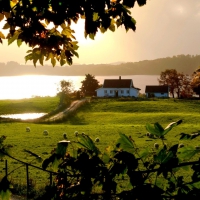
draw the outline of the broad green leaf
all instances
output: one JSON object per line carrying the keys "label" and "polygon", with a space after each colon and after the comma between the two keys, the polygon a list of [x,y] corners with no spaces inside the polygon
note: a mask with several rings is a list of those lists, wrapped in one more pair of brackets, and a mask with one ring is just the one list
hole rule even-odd
{"label": "broad green leaf", "polygon": [[45,169],[49,166],[50,163],[53,163],[56,157],[56,154],[55,153],[53,154],[48,158],[44,160],[42,164],[42,168]]}
{"label": "broad green leaf", "polygon": [[5,190],[7,191],[1,190],[0,191],[0,196],[2,200],[10,200],[11,198],[11,193],[9,189]]}
{"label": "broad green leaf", "polygon": [[139,153],[140,158],[144,159],[144,161],[147,157],[148,159],[148,155],[149,156],[151,152],[149,148],[145,148],[142,152]]}
{"label": "broad green leaf", "polygon": [[63,140],[61,141],[59,141],[57,145],[56,153],[59,155],[64,156],[66,153],[68,145],[70,142],[71,141]]}
{"label": "broad green leaf", "polygon": [[7,22],[3,27],[3,29],[9,29],[10,27],[10,26]]}
{"label": "broad green leaf", "polygon": [[41,52],[41,54],[39,60],[40,63],[43,67],[44,56]]}
{"label": "broad green leaf", "polygon": [[10,183],[5,175],[1,180],[0,185],[1,186],[0,189],[0,196],[2,200],[10,200],[11,193],[9,189],[10,189]]}
{"label": "broad green leaf", "polygon": [[1,22],[4,18],[4,14],[0,13],[0,20]]}
{"label": "broad green leaf", "polygon": [[50,25],[48,24],[50,23],[48,19],[45,19],[45,20],[46,25]]}
{"label": "broad green leaf", "polygon": [[69,38],[73,37],[72,36],[71,29],[67,27],[66,27],[62,30],[61,34],[65,35]]}
{"label": "broad green leaf", "polygon": [[52,52],[48,53],[48,54],[46,58],[46,62],[47,61],[50,59],[54,58],[54,54]]}
{"label": "broad green leaf", "polygon": [[95,34],[94,33],[90,33],[89,36],[90,39],[94,40]]}
{"label": "broad green leaf", "polygon": [[91,150],[95,152],[97,154],[99,154],[99,150],[98,149],[95,145],[91,138],[87,135],[86,136],[83,132],[82,134],[80,134],[76,137],[78,137],[78,144],[83,147],[89,150]]}
{"label": "broad green leaf", "polygon": [[116,21],[117,29],[121,24],[122,26],[122,20],[121,19],[117,19]]}
{"label": "broad green leaf", "polygon": [[156,131],[160,133],[162,136],[162,134],[164,130],[162,126],[161,126],[157,121],[154,125]]}
{"label": "broad green leaf", "polygon": [[178,150],[178,158],[181,160],[185,160],[185,161],[189,160],[195,155],[200,152],[196,148],[192,146],[186,146],[188,147],[183,147]]}
{"label": "broad green leaf", "polygon": [[115,25],[113,24],[112,23],[109,27],[109,31],[110,29],[113,33],[115,30]]}
{"label": "broad green leaf", "polygon": [[65,29],[67,27],[65,23],[63,23],[60,25],[62,29]]}
{"label": "broad green leaf", "polygon": [[94,13],[93,16],[93,21],[97,21],[99,18],[99,17],[98,13]]}
{"label": "broad green leaf", "polygon": [[17,44],[19,48],[22,44],[22,39],[17,39]]}
{"label": "broad green leaf", "polygon": [[15,1],[11,0],[10,3],[11,10],[17,3],[17,1]]}
{"label": "broad green leaf", "polygon": [[117,141],[117,144],[119,144],[119,147],[123,149],[125,151],[132,153],[135,151],[134,142],[131,137],[127,137],[125,134],[119,133],[120,137]]}
{"label": "broad green leaf", "polygon": [[101,33],[105,33],[107,30],[103,27],[100,28]]}
{"label": "broad green leaf", "polygon": [[0,38],[5,39],[5,38],[4,34],[0,31]]}
{"label": "broad green leaf", "polygon": [[61,58],[60,61],[60,65],[63,66],[67,61],[66,60]]}
{"label": "broad green leaf", "polygon": [[192,186],[198,189],[200,189],[200,181],[199,181],[195,183],[190,184],[192,185]]}
{"label": "broad green leaf", "polygon": [[32,60],[33,58],[33,54],[31,53],[25,56],[25,60],[27,63],[28,60]]}
{"label": "broad green leaf", "polygon": [[28,50],[28,51],[25,52],[27,53],[32,53],[32,50]]}
{"label": "broad green leaf", "polygon": [[8,41],[8,45],[9,45],[15,41],[18,37],[20,33],[19,31],[15,31],[14,35],[12,36],[14,37],[9,38]]}
{"label": "broad green leaf", "polygon": [[159,163],[162,164],[163,164],[167,163],[170,159],[174,157],[174,155],[172,151],[167,152],[167,150],[165,146],[164,148],[160,150],[160,152],[156,155],[154,156],[154,160]]}
{"label": "broad green leaf", "polygon": [[[149,124],[146,125],[146,128],[148,132],[159,137],[162,136],[162,132],[160,132],[160,130],[158,128],[156,129],[155,126],[154,127],[152,125]],[[157,124],[156,126],[158,126]],[[157,123],[158,124],[158,123]]]}

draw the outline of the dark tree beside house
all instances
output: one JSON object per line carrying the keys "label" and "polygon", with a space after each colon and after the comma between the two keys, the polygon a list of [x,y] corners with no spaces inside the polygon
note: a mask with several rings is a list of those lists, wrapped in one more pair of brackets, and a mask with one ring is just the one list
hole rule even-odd
{"label": "dark tree beside house", "polygon": [[196,70],[194,71],[196,72],[193,72],[191,84],[192,87],[194,92],[198,95],[199,95],[199,99],[200,97],[200,67]]}
{"label": "dark tree beside house", "polygon": [[187,97],[192,95],[192,91],[190,81],[191,83],[191,77],[182,73],[177,72],[177,70],[173,69],[168,69],[163,72],[161,72],[160,77],[158,80],[160,85],[168,85],[169,87],[169,91],[173,98],[175,97],[175,93],[176,94],[178,98],[183,97]]}
{"label": "dark tree beside house", "polygon": [[81,89],[80,87],[81,92],[85,95],[96,95],[96,91],[94,91],[100,87],[99,82],[99,81],[94,78],[96,77],[90,74],[87,74],[86,73],[85,78],[81,83],[82,83]]}

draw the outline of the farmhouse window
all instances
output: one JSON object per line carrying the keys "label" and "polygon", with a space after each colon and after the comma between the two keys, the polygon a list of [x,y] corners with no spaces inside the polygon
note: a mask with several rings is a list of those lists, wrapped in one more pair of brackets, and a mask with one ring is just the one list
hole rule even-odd
{"label": "farmhouse window", "polygon": [[129,94],[129,90],[127,90],[126,93]]}
{"label": "farmhouse window", "polygon": [[114,93],[113,92],[113,90],[110,90],[110,94]]}
{"label": "farmhouse window", "polygon": [[164,95],[164,93],[161,93],[161,95]]}
{"label": "farmhouse window", "polygon": [[104,90],[104,93],[107,94],[107,90]]}
{"label": "farmhouse window", "polygon": [[121,90],[121,94],[125,93],[123,92],[125,91]]}

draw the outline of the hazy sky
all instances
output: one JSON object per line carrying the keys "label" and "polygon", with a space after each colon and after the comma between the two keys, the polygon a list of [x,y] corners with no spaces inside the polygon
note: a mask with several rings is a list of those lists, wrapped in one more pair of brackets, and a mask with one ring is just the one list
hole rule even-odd
{"label": "hazy sky", "polygon": [[[182,54],[189,54],[193,55],[200,54],[200,0],[147,0],[147,4],[142,7],[135,6],[132,10],[132,16],[137,20],[136,28],[136,32],[129,31],[127,34],[123,27],[119,27],[114,33],[110,31],[103,34],[98,34],[94,42],[90,39],[84,40],[83,33],[83,24],[78,25],[76,30],[78,34],[76,35],[77,39],[80,39],[79,46],[79,59],[75,58],[73,63],[89,64],[96,63],[109,63],[121,61],[126,62],[133,62],[143,60],[148,60]],[[11,44],[8,48],[7,41],[4,41],[4,45],[0,45],[0,62],[15,61],[24,64],[25,62],[24,57],[26,52],[29,48],[24,45],[22,47],[18,48],[16,44]],[[26,63],[30,65],[30,62]]]}

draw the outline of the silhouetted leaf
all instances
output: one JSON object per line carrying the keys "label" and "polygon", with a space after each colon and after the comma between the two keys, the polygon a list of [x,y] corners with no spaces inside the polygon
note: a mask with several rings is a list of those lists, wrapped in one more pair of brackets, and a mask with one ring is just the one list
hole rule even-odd
{"label": "silhouetted leaf", "polygon": [[127,137],[125,134],[119,133],[120,137],[117,141],[117,144],[119,144],[119,147],[125,151],[133,153],[135,151],[134,142],[131,137]]}
{"label": "silhouetted leaf", "polygon": [[183,147],[178,150],[178,154],[179,152],[178,157],[178,158],[182,160],[189,160],[195,155],[200,152],[199,151],[199,149],[198,151],[195,147],[191,146],[186,146],[188,147]]}
{"label": "silhouetted leaf", "polygon": [[97,154],[99,153],[99,151],[97,147],[95,145],[91,138],[87,135],[83,133],[81,134],[80,134],[77,136],[78,140],[78,144],[83,147],[89,150],[91,150]]}
{"label": "silhouetted leaf", "polygon": [[4,34],[0,31],[0,38],[5,39],[5,38]]}

